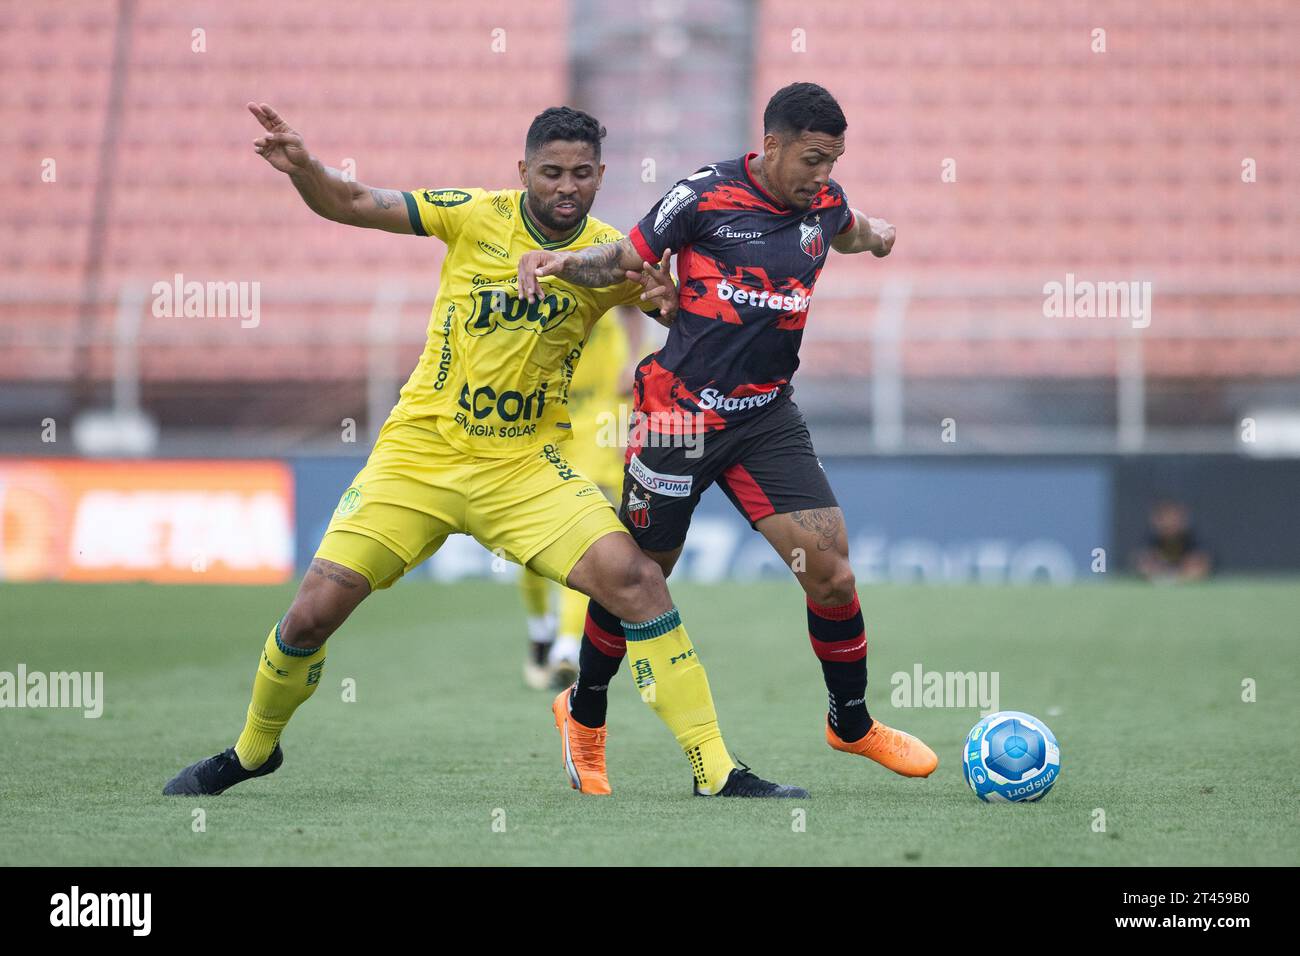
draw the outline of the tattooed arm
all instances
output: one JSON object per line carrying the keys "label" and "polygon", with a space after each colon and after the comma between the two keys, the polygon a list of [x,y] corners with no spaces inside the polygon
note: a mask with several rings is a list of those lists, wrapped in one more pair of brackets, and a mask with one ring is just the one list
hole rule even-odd
{"label": "tattooed arm", "polygon": [[254,148],[274,169],[286,173],[308,207],[324,218],[346,224],[398,233],[414,234],[401,191],[372,188],[348,179],[338,170],[325,166],[308,152],[301,136],[269,105],[248,103],[248,108],[266,131],[266,135],[254,141]]}
{"label": "tattooed arm", "polygon": [[521,257],[518,269],[520,297],[531,299],[540,294],[539,276],[557,276],[578,285],[594,288],[602,288],[621,282],[630,277],[628,273],[641,273],[643,261],[628,238],[623,238],[619,242],[593,245],[577,251],[531,251]]}

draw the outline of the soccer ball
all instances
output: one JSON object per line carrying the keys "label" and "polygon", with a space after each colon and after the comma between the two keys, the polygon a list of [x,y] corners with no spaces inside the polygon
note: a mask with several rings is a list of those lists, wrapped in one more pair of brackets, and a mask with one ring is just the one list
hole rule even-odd
{"label": "soccer ball", "polygon": [[968,734],[963,751],[963,775],[977,797],[986,802],[1030,802],[1039,800],[1052,788],[1060,774],[1060,753],[1055,737],[1045,724],[1031,715],[1014,711],[1001,711],[981,719]]}

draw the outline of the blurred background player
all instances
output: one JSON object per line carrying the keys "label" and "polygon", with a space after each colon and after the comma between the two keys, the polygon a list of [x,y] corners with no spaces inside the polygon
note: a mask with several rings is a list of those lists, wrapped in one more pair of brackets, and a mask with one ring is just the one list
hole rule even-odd
{"label": "blurred background player", "polygon": [[[566,458],[577,471],[595,483],[616,508],[623,474],[622,422],[627,421],[633,370],[628,360],[639,351],[646,321],[636,309],[623,307],[597,320],[589,336],[569,389],[569,412],[573,435],[566,448]],[[525,685],[534,689],[562,689],[575,681],[588,598],[571,588],[557,588],[548,579],[525,567],[520,578],[520,590],[527,617],[528,649],[523,671]]]}
{"label": "blurred background player", "polygon": [[1188,510],[1181,502],[1165,499],[1153,505],[1149,518],[1150,533],[1146,547],[1139,551],[1136,561],[1137,571],[1145,579],[1156,582],[1202,580],[1212,571],[1210,554],[1202,548],[1191,526]]}

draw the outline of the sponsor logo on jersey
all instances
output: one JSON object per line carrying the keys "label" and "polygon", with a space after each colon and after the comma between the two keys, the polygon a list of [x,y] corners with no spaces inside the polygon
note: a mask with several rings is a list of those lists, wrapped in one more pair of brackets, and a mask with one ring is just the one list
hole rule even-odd
{"label": "sponsor logo on jersey", "polygon": [[781,394],[780,388],[775,388],[769,391],[741,397],[725,397],[715,388],[704,388],[700,394],[699,407],[706,410],[737,411],[762,407],[770,403]]}
{"label": "sponsor logo on jersey", "polygon": [[527,421],[541,417],[545,408],[547,383],[543,382],[535,391],[525,394],[516,390],[506,390],[499,393],[490,386],[480,386],[471,393],[468,383],[462,385],[458,403],[460,407],[471,414],[476,421],[495,415],[504,422]]}
{"label": "sponsor logo on jersey", "polygon": [[479,248],[490,255],[504,259],[508,259],[509,255],[508,251],[499,245],[482,240],[478,240],[477,244]]}
{"label": "sponsor logo on jersey", "polygon": [[759,238],[764,234],[761,230],[745,231],[740,231],[734,230],[728,225],[723,225],[718,228],[713,235],[724,238],[748,240]]}
{"label": "sponsor logo on jersey", "polygon": [[[627,474],[648,491],[671,497],[689,497],[692,488],[693,476],[668,475],[659,473],[645,466],[634,453],[627,466]],[[632,507],[629,500],[629,512]]]}
{"label": "sponsor logo on jersey", "polygon": [[496,212],[505,219],[510,220],[513,218],[513,204],[510,198],[503,194],[496,194],[491,201],[491,205]]}
{"label": "sponsor logo on jersey", "polygon": [[474,438],[494,438],[504,441],[510,440],[531,438],[537,433],[537,423],[518,423],[506,425],[498,425],[486,422],[472,422],[464,412],[457,412],[454,417],[455,423],[461,427],[466,436]]}
{"label": "sponsor logo on jersey", "polygon": [[694,191],[686,185],[679,183],[672,188],[665,196],[661,202],[656,216],[653,228],[656,234],[660,234],[671,222],[680,210],[696,198]]}
{"label": "sponsor logo on jersey", "polygon": [[761,308],[768,308],[776,311],[793,312],[804,312],[811,306],[811,295],[774,293],[767,290],[755,291],[733,285],[724,279],[716,284],[717,296],[723,301],[732,301],[738,305],[746,304]]}
{"label": "sponsor logo on jersey", "polygon": [[642,530],[648,527],[650,523],[650,515],[649,510],[650,504],[648,496],[644,499],[637,496],[635,488],[629,490],[626,508],[627,517],[632,526]]}
{"label": "sponsor logo on jersey", "polygon": [[810,223],[806,221],[800,223],[800,246],[807,255],[815,259],[821,256],[824,251],[824,240],[819,215]]}
{"label": "sponsor logo on jersey", "polygon": [[573,294],[560,290],[546,291],[540,300],[533,302],[519,299],[515,291],[501,286],[477,286],[472,294],[473,308],[465,327],[469,334],[477,336],[486,335],[499,327],[511,331],[525,329],[540,334],[558,326],[577,310],[579,303]]}
{"label": "sponsor logo on jersey", "polygon": [[591,239],[592,244],[609,244],[619,241],[619,236],[616,234],[601,232]]}
{"label": "sponsor logo on jersey", "polygon": [[450,189],[432,190],[426,189],[421,191],[424,200],[433,205],[444,207],[450,207],[459,205],[469,201],[472,197],[470,193],[456,189]]}
{"label": "sponsor logo on jersey", "polygon": [[455,303],[450,303],[441,326],[442,341],[439,351],[438,369],[433,386],[436,391],[441,391],[445,386],[449,375],[452,362],[451,333],[451,323],[456,311]]}

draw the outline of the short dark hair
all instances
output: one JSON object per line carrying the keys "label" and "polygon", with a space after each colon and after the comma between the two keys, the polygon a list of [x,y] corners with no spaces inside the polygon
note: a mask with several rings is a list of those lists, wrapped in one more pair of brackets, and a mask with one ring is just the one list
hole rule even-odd
{"label": "short dark hair", "polygon": [[841,108],[832,94],[819,84],[805,82],[791,84],[779,90],[771,97],[764,111],[764,132],[782,135],[797,135],[806,131],[825,133],[834,136],[842,135],[847,127],[847,121]]}
{"label": "short dark hair", "polygon": [[598,160],[601,153],[601,140],[606,136],[606,129],[589,113],[562,106],[548,108],[534,118],[527,132],[525,148],[525,155],[530,156],[547,143],[558,140],[584,142],[591,144]]}

